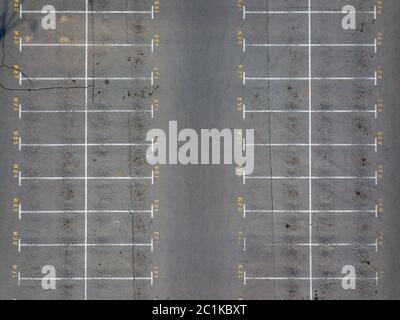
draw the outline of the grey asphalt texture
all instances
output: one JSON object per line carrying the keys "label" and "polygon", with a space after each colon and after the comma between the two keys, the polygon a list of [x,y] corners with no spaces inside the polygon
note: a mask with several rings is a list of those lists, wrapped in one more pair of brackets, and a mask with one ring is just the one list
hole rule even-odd
{"label": "grey asphalt texture", "polygon": [[[354,0],[344,1],[311,0],[311,11],[340,10],[347,3],[362,11],[371,11],[377,5],[377,20],[372,13],[358,12],[356,30],[342,30],[340,13],[311,13],[311,39],[312,44],[372,44],[378,36],[377,52],[371,47],[311,47],[312,77],[357,78],[349,80],[332,79],[312,80],[312,97],[309,93],[308,80],[247,80],[244,86],[238,66],[242,66],[247,78],[309,78],[309,47],[252,47],[251,44],[309,44],[308,13],[247,14],[244,21],[241,8],[235,0],[164,0],[152,20],[150,14],[92,13],[88,14],[88,43],[149,43],[156,33],[161,43],[151,52],[150,47],[89,47],[87,69],[89,78],[103,78],[95,81],[68,80],[20,81],[12,72],[15,64],[26,78],[51,77],[81,78],[85,76],[85,47],[19,47],[19,37],[26,43],[85,43],[85,14],[57,14],[57,30],[45,32],[41,27],[41,14],[14,12],[14,2],[2,0],[0,4],[3,52],[0,73],[0,299],[322,299],[400,299],[400,266],[396,257],[400,244],[397,231],[400,226],[398,214],[400,182],[397,173],[399,116],[398,105],[399,37],[398,15],[400,11],[399,1],[386,0],[381,10],[379,1]],[[145,143],[146,132],[152,128],[168,129],[168,121],[177,121],[179,129],[255,129],[255,157],[255,169],[244,185],[233,165],[149,165],[145,158],[146,146],[104,146],[105,143]],[[86,90],[88,94],[88,110],[140,110],[135,113],[88,112],[87,128],[88,147],[87,158],[87,177],[140,177],[136,180],[89,180],[87,191],[87,223],[85,228],[85,185],[83,180],[26,180],[30,177],[85,177],[85,149],[81,146],[46,146],[42,144],[81,144],[85,142],[85,114],[81,112],[57,113],[22,113],[19,118],[19,103],[23,110],[84,110]],[[245,0],[247,11],[308,11],[308,0]],[[150,10],[153,3],[149,0],[88,1],[90,11]],[[39,10],[50,3],[59,11],[85,10],[85,0],[63,0],[23,2],[23,10]],[[342,269],[346,265],[355,266],[357,280],[355,290],[344,290],[341,285]],[[56,269],[56,290],[43,290],[41,268],[50,264]],[[237,97],[243,98],[247,111],[266,109],[268,113],[246,113],[246,119],[237,107]],[[155,76],[153,85],[147,80],[111,80],[116,77],[149,77],[152,71]],[[376,119],[373,112],[313,112],[341,110],[373,111],[375,104],[379,108]],[[236,37],[241,30],[248,46],[245,53]],[[310,125],[309,102],[311,97],[311,109],[311,156],[309,160]],[[370,79],[381,68],[377,85]],[[41,247],[34,244],[64,244],[60,246]],[[307,177],[303,179],[276,179],[279,177]],[[349,179],[331,179],[326,177],[353,177]],[[378,172],[378,184],[371,178]],[[148,112],[153,104],[154,117]],[[310,173],[315,179],[309,184]]]}

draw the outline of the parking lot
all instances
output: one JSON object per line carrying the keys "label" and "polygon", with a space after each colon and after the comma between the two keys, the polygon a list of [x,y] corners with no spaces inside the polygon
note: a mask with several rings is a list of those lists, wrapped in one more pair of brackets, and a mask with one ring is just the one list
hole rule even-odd
{"label": "parking lot", "polygon": [[[396,79],[395,45],[383,36],[393,37],[392,14],[399,6],[388,1],[386,16],[383,1],[269,0],[179,1],[125,0],[23,1],[3,2],[3,66],[0,73],[3,106],[0,129],[1,164],[0,211],[5,213],[1,220],[2,264],[0,297],[7,299],[376,299],[396,296],[397,284],[388,282],[399,267],[390,259],[398,246],[397,234],[396,121],[398,114],[391,106],[396,99],[396,82],[384,78]],[[153,144],[145,139],[150,128],[166,129],[170,120],[177,121],[179,128],[255,129],[255,149],[255,171],[247,175],[233,166],[176,165],[152,166],[146,162],[146,149]],[[356,29],[342,29],[343,6],[351,4],[356,10]],[[44,30],[42,7],[54,5],[57,24],[55,30]],[[56,290],[43,290],[43,266],[54,266]],[[343,281],[348,266],[355,268],[356,289],[344,290]]]}
{"label": "parking lot", "polygon": [[[246,1],[242,8],[243,16],[242,30],[238,34],[238,41],[243,51],[243,59],[240,68],[243,88],[238,107],[248,125],[256,127],[256,171],[243,179],[246,187],[238,202],[244,218],[241,236],[244,263],[238,268],[251,298],[256,291],[259,297],[269,299],[275,296],[290,298],[372,298],[376,295],[379,278],[376,256],[379,249],[378,208],[377,186],[379,182],[379,164],[377,155],[379,147],[377,120],[378,120],[379,74],[377,31],[373,25],[379,15],[373,2],[357,1],[357,22],[364,30],[342,30],[341,21],[343,17],[341,2],[310,1],[273,2],[267,9],[262,1]],[[355,292],[342,290],[342,268],[346,265],[354,265],[358,271],[359,289]]]}
{"label": "parking lot", "polygon": [[[18,57],[19,73],[15,76],[20,87],[32,91],[23,91],[15,97],[18,108],[18,128],[13,135],[17,139],[18,179],[19,195],[17,199],[19,225],[17,238],[19,257],[17,280],[19,297],[72,299],[121,298],[135,299],[147,295],[154,280],[152,255],[157,245],[152,224],[155,208],[150,192],[155,179],[155,170],[142,160],[146,146],[144,131],[154,116],[154,102],[151,96],[155,89],[155,80],[152,58],[156,46],[151,26],[155,14],[152,2],[135,3],[135,7],[126,6],[124,1],[108,3],[91,3],[83,1],[58,1],[53,4],[57,11],[57,30],[45,31],[40,27],[42,5],[37,2],[22,3],[15,9],[19,16],[15,53]],[[42,265],[55,266],[58,291],[41,291]]]}

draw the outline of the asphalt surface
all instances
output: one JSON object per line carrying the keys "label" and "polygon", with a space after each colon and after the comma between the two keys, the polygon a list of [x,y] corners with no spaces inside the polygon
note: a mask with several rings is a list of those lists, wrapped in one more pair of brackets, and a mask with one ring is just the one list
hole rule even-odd
{"label": "asphalt surface", "polygon": [[[399,192],[397,139],[399,114],[396,105],[398,98],[398,16],[400,5],[395,1],[357,1],[306,0],[277,1],[248,0],[243,3],[230,0],[171,0],[154,3],[148,0],[88,1],[87,14],[84,0],[69,1],[53,0],[51,4],[59,11],[75,11],[57,13],[57,30],[42,30],[39,10],[50,1],[25,2],[21,17],[11,1],[1,1],[3,60],[0,72],[1,95],[0,142],[0,299],[400,299],[399,264],[395,257],[400,243],[397,235]],[[255,171],[244,179],[238,175],[234,165],[173,165],[151,166],[145,160],[147,130],[154,128],[168,129],[168,121],[177,121],[179,129],[255,129]],[[354,5],[357,11],[357,30],[342,30],[340,9],[346,4]],[[43,290],[42,285],[42,266],[55,266],[56,290]],[[356,269],[356,289],[342,289],[342,268],[349,265]]]}

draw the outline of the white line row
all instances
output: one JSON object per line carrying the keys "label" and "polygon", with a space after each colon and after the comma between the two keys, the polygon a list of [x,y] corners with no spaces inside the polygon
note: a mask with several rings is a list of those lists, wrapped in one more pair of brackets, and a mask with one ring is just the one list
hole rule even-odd
{"label": "white line row", "polygon": [[149,47],[151,50],[151,52],[154,52],[154,39],[151,39],[151,43],[149,44],[144,44],[122,43],[117,43],[113,44],[109,43],[104,43],[86,44],[88,45],[81,43],[24,43],[22,42],[22,38],[20,38],[19,50],[22,52],[22,48],[25,47],[80,47],[84,48],[89,47]]}
{"label": "white line row", "polygon": [[84,153],[85,157],[84,162],[85,166],[84,189],[84,207],[85,211],[84,216],[84,278],[85,276],[84,285],[84,292],[85,300],[87,300],[87,286],[88,264],[88,211],[88,178],[88,145],[87,147],[88,139],[88,112],[87,114],[88,106],[88,42],[89,38],[88,31],[88,23],[89,25],[88,16],[88,0],[86,0],[85,3],[85,83],[85,118],[85,140]]}
{"label": "white line row", "polygon": [[85,251],[87,247],[149,247],[152,253],[154,249],[154,240],[152,237],[149,243],[86,243],[88,242],[82,243],[22,243],[20,238],[18,241],[18,252],[21,252],[21,249],[25,247],[43,247],[47,248],[66,247],[85,247]]}
{"label": "white line row", "polygon": [[[317,243],[313,242],[309,243],[272,243],[262,244],[263,246],[272,247],[277,247],[281,246],[286,247],[310,247],[308,246],[317,247],[364,247],[368,248],[369,247],[373,247],[377,253],[378,251],[378,241],[376,238],[376,241],[372,243]],[[244,251],[246,251],[246,246],[244,246]]]}
{"label": "white line row", "polygon": [[[71,177],[25,177],[21,175],[21,171],[18,178],[20,188],[22,185],[22,181],[70,181],[68,180],[75,181],[73,180],[81,181],[85,181],[85,184],[88,180],[97,181],[108,181],[106,180],[115,181],[121,181],[144,180],[150,180],[152,185],[153,183],[154,185],[154,171],[152,171],[151,176],[140,176],[132,177],[134,176],[120,177],[89,177],[85,176]],[[85,212],[87,211],[85,208]]]}
{"label": "white line row", "polygon": [[81,113],[85,114],[86,112],[89,113],[149,113],[151,114],[151,118],[154,118],[154,107],[155,106],[151,105],[151,108],[142,110],[138,109],[92,109],[86,110],[76,109],[56,110],[34,109],[29,109],[23,110],[21,106],[19,108],[19,119],[22,119],[22,114],[26,113],[37,114],[48,114],[71,113]]}
{"label": "white line row", "polygon": [[300,214],[304,213],[319,214],[374,214],[375,218],[378,218],[378,205],[375,205],[375,208],[370,210],[365,209],[349,210],[340,210],[342,209],[332,210],[290,210],[291,209],[286,210],[270,209],[272,210],[260,209],[247,209],[245,203],[243,206],[243,217],[245,220],[249,213],[254,214],[283,214],[287,213],[292,214]]}
{"label": "white line row", "polygon": [[101,146],[106,147],[147,147],[153,145],[150,143],[89,143],[85,144],[81,143],[61,144],[49,144],[37,143],[39,144],[31,143],[33,144],[25,143],[19,143],[20,147],[19,150],[23,150],[21,149],[29,147],[33,148],[44,147],[73,147],[71,148],[78,147],[97,147]]}
{"label": "white line row", "polygon": [[[342,10],[264,10],[266,11],[259,10],[249,11],[251,10],[246,10],[246,6],[243,6],[243,19],[246,19],[247,14],[302,14],[306,14],[310,15],[315,14],[343,14]],[[377,9],[375,5],[373,9],[374,10],[356,10],[356,13],[361,14],[369,14],[373,15],[375,21],[377,18]],[[348,12],[343,12],[346,13]]]}
{"label": "white line row", "polygon": [[[153,272],[151,272],[150,277],[67,277],[47,278],[46,276],[45,280],[58,281],[150,281],[151,285],[153,285],[154,279]],[[26,281],[43,281],[43,277],[27,277],[21,276],[19,272],[18,275],[18,285],[21,285],[21,282]]]}
{"label": "white line row", "polygon": [[312,112],[311,114],[312,106],[312,50],[311,43],[312,39],[311,16],[311,0],[308,0],[308,112],[308,160],[309,164],[308,171],[309,204],[308,206],[310,211],[308,215],[309,219],[308,223],[309,235],[309,276],[309,299],[312,300],[313,288],[313,253],[312,249],[313,231],[313,216],[310,212],[313,210],[312,193],[313,190],[312,185],[312,129]]}
{"label": "white line row", "polygon": [[[143,11],[137,10],[62,10],[58,10],[54,11],[54,13],[59,14],[86,14],[84,15],[93,14],[146,14],[150,15],[152,20],[154,19],[154,15],[155,11],[153,6],[151,6],[150,10],[141,10]],[[21,20],[23,16],[23,14],[45,14],[49,13],[47,11],[43,12],[42,10],[23,10],[23,6],[24,5],[20,4],[19,11],[19,15]]]}
{"label": "white line row", "polygon": [[310,110],[292,109],[294,110],[286,109],[247,109],[245,104],[243,104],[243,119],[246,119],[246,113],[270,113],[268,114],[277,113],[308,113],[310,112],[314,114],[321,113],[369,113],[374,114],[375,119],[377,119],[378,115],[378,111],[376,103],[373,109],[364,109],[366,110],[358,109],[344,109],[338,110],[340,109],[328,110],[316,109]]}
{"label": "white line row", "polygon": [[305,43],[280,43],[282,44],[274,43],[257,43],[249,44],[251,43],[246,43],[246,38],[243,38],[243,47],[242,45],[243,52],[246,52],[246,48],[253,47],[301,47],[308,48],[309,46],[314,47],[369,47],[373,48],[375,53],[377,53],[377,41],[378,40],[374,39],[374,43],[318,43],[320,44],[314,43],[309,44]]}
{"label": "white line row", "polygon": [[244,71],[242,76],[243,78],[243,85],[246,85],[247,80],[248,81],[373,81],[375,86],[377,86],[378,79],[377,77],[377,73],[375,70],[375,73],[373,77],[246,77],[246,73]]}
{"label": "white line row", "polygon": [[246,184],[246,180],[251,180],[249,179],[258,180],[373,180],[375,183],[375,185],[378,185],[378,176],[377,171],[376,171],[374,176],[246,176],[246,174],[242,174],[243,184]]}
{"label": "white line row", "polygon": [[27,78],[23,76],[21,72],[20,71],[19,78],[19,85],[22,85],[23,80],[24,81],[78,81],[85,81],[85,82],[89,80],[94,81],[104,80],[115,81],[150,81],[150,82],[153,87],[154,83],[154,74],[152,71],[150,77],[33,77]]}
{"label": "white line row", "polygon": [[[310,277],[309,276],[305,277],[295,277],[297,276],[289,277],[272,277],[264,276],[266,277],[256,276],[247,276],[247,272],[244,272],[244,276],[243,277],[244,281],[244,285],[246,285],[248,280],[252,280],[275,281],[310,281]],[[376,272],[375,277],[358,277],[354,278],[346,277],[346,279],[351,279],[359,281],[375,281],[377,287],[379,281],[378,272],[377,274]],[[342,281],[344,278],[344,274],[342,277],[338,276],[334,277],[312,277],[311,280],[320,281]]]}
{"label": "white line row", "polygon": [[374,148],[375,152],[377,152],[378,148],[378,143],[376,138],[375,142],[370,144],[364,143],[366,144],[357,143],[359,144],[351,143],[340,143],[342,144],[336,143],[310,143],[312,144],[304,143],[263,143],[249,144],[245,144],[246,146],[261,147],[309,147],[311,144],[311,147],[369,147]]}
{"label": "white line row", "polygon": [[154,207],[152,203],[149,210],[135,210],[131,209],[127,210],[104,210],[106,209],[100,210],[22,210],[21,203],[19,203],[18,216],[20,221],[23,215],[27,215],[50,214],[86,214],[84,213],[91,214],[150,214],[151,219],[155,218],[154,217]]}

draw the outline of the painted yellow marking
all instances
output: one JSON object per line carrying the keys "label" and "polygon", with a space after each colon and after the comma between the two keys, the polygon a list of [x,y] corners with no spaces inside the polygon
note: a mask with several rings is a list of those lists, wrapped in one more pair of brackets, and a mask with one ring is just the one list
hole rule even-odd
{"label": "painted yellow marking", "polygon": [[243,132],[240,130],[236,131],[234,132],[236,132],[235,139],[236,143],[240,145],[242,144],[243,136]]}
{"label": "painted yellow marking", "polygon": [[153,42],[154,46],[158,47],[160,43],[160,38],[159,34],[154,34],[153,37]]}
{"label": "painted yellow marking", "polygon": [[62,15],[60,18],[61,23],[65,23],[75,20],[69,16],[66,15]]}
{"label": "painted yellow marking", "polygon": [[156,241],[160,241],[160,232],[156,231],[155,233],[154,231],[154,240]]}
{"label": "painted yellow marking", "polygon": [[383,7],[383,0],[378,0],[376,1],[377,13],[378,15],[382,15]]}
{"label": "painted yellow marking", "polygon": [[378,131],[377,137],[377,141],[378,145],[381,145],[379,146],[383,145],[383,133],[382,131]]}
{"label": "painted yellow marking", "polygon": [[384,235],[383,233],[384,232],[380,233],[377,239],[378,243],[378,245],[382,246],[384,243]]}
{"label": "painted yellow marking", "polygon": [[20,11],[20,0],[14,0],[13,7],[14,7],[14,11],[15,13],[19,13]]}
{"label": "painted yellow marking", "polygon": [[153,8],[155,13],[159,13],[160,11],[160,0],[154,0],[153,3]]}
{"label": "painted yellow marking", "polygon": [[12,142],[13,140],[13,145],[19,145],[19,132],[18,130],[14,130],[13,133]]}
{"label": "painted yellow marking", "polygon": [[153,211],[155,212],[159,212],[160,208],[160,200],[154,200],[153,205]]}
{"label": "painted yellow marking", "polygon": [[12,210],[14,214],[18,214],[19,212],[19,205],[20,203],[18,198],[16,197],[14,197],[12,203]]}
{"label": "painted yellow marking", "polygon": [[237,34],[236,39],[237,37],[237,43],[241,48],[243,45],[243,33],[242,31],[238,31]]}
{"label": "painted yellow marking", "polygon": [[382,198],[378,200],[378,213],[382,215],[384,214],[384,202]]}
{"label": "painted yellow marking", "polygon": [[240,196],[239,197],[238,195],[237,200],[238,211],[243,212],[244,208],[244,197]]}
{"label": "painted yellow marking", "polygon": [[18,277],[18,266],[14,264],[13,266],[12,264],[11,277],[14,279]]}
{"label": "painted yellow marking", "polygon": [[237,0],[237,1],[236,5],[237,3],[237,9],[238,7],[239,11],[242,11],[244,4],[244,0]]}
{"label": "painted yellow marking", "polygon": [[16,231],[14,231],[12,235],[12,243],[14,246],[18,246],[19,242],[19,233]]}
{"label": "painted yellow marking", "polygon": [[153,107],[157,110],[161,109],[160,108],[160,100],[158,98],[154,98],[153,103]]}
{"label": "painted yellow marking", "polygon": [[158,165],[156,165],[154,169],[154,177],[155,179],[159,179],[160,177],[160,166]]}
{"label": "painted yellow marking", "polygon": [[19,97],[14,97],[13,100],[13,111],[15,112],[19,112],[20,110],[20,102]]}
{"label": "painted yellow marking", "polygon": [[70,38],[65,36],[61,36],[60,38],[59,36],[59,43],[64,44],[64,43],[68,43],[72,40]]}
{"label": "painted yellow marking", "polygon": [[379,112],[383,112],[384,109],[383,100],[382,98],[378,98],[377,101],[377,111]]}
{"label": "painted yellow marking", "polygon": [[377,38],[376,36],[377,41],[377,45],[378,47],[382,47],[383,45],[383,32],[377,32]]}
{"label": "painted yellow marking", "polygon": [[19,79],[20,75],[20,66],[16,64],[15,66],[14,64],[13,72],[14,78]]}
{"label": "painted yellow marking", "polygon": [[239,244],[241,244],[242,240],[243,242],[244,235],[243,237],[243,232],[238,232],[237,239]]}
{"label": "painted yellow marking", "polygon": [[237,267],[237,275],[239,279],[242,279],[244,276],[244,269],[243,265],[239,264]]}
{"label": "painted yellow marking", "polygon": [[153,76],[155,80],[158,80],[160,76],[160,74],[159,67],[157,66],[155,66],[153,72]]}
{"label": "painted yellow marking", "polygon": [[238,112],[243,112],[243,97],[237,97],[236,108]]}
{"label": "painted yellow marking", "polygon": [[120,177],[124,176],[124,172],[121,170],[117,170],[116,172],[116,176]]}
{"label": "painted yellow marking", "polygon": [[19,176],[19,165],[16,163],[15,162],[12,166],[12,170],[14,178],[18,178]]}
{"label": "painted yellow marking", "polygon": [[157,279],[158,278],[159,278],[160,273],[159,268],[158,266],[154,266],[153,271],[153,277]]}
{"label": "painted yellow marking", "polygon": [[[243,132],[240,130],[236,131],[235,132],[235,144],[242,146],[243,140]],[[237,163],[237,167],[235,169],[235,174],[238,176],[243,176],[243,172],[244,168],[242,167],[243,165],[243,163]]]}
{"label": "painted yellow marking", "polygon": [[384,169],[383,165],[379,165],[378,168],[378,178],[383,179],[384,177]]}
{"label": "painted yellow marking", "polygon": [[382,80],[383,78],[383,70],[382,66],[378,66],[377,69],[377,76],[378,80]]}
{"label": "painted yellow marking", "polygon": [[14,31],[13,40],[15,45],[19,45],[20,43],[20,32],[16,30]]}
{"label": "painted yellow marking", "polygon": [[235,168],[235,175],[239,177],[242,177],[244,173],[244,168],[239,166]]}
{"label": "painted yellow marking", "polygon": [[237,70],[237,75],[239,79],[243,79],[243,74],[244,70],[243,65],[238,65]]}

